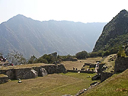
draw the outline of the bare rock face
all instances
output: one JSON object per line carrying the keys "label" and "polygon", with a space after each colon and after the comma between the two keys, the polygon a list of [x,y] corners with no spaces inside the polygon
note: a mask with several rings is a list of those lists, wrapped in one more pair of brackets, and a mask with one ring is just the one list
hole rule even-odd
{"label": "bare rock face", "polygon": [[37,71],[34,70],[30,68],[26,68],[22,69],[16,69],[15,71],[16,79],[20,79],[18,78],[23,79],[36,78],[38,75]]}
{"label": "bare rock face", "polygon": [[[118,51],[118,49],[117,49],[119,45],[122,45],[122,42],[127,42],[128,34],[128,26],[127,28],[128,24],[128,11],[124,10],[120,11],[109,23],[107,23],[103,29],[102,33],[98,40],[97,41],[93,50],[93,52],[104,51],[108,50],[112,52],[111,54],[119,52]],[[114,47],[114,51],[113,49]]]}

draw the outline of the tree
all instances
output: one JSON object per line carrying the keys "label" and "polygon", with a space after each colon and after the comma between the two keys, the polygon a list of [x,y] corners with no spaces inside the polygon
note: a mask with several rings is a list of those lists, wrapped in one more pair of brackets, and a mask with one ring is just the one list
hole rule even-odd
{"label": "tree", "polygon": [[98,52],[92,52],[88,55],[91,57],[97,57],[98,56]]}
{"label": "tree", "polygon": [[47,63],[49,62],[45,59],[41,57],[37,59],[36,59],[34,63]]}
{"label": "tree", "polygon": [[117,54],[118,57],[125,57],[126,55],[124,48],[121,46],[120,45],[119,50]]}
{"label": "tree", "polygon": [[24,58],[22,54],[14,50],[15,51],[13,51],[9,53],[8,53],[7,57],[8,61],[14,64],[14,65],[25,64],[26,63],[26,59]]}
{"label": "tree", "polygon": [[0,56],[3,56],[2,52],[1,54],[0,52]]}
{"label": "tree", "polygon": [[108,56],[110,53],[108,49],[107,51],[103,51],[102,56]]}
{"label": "tree", "polygon": [[34,55],[32,56],[31,57],[28,61],[28,65],[29,64],[35,63],[35,62],[37,59]]}
{"label": "tree", "polygon": [[79,52],[76,54],[76,58],[79,59],[83,59],[87,58],[88,54],[86,51],[81,51],[83,52]]}

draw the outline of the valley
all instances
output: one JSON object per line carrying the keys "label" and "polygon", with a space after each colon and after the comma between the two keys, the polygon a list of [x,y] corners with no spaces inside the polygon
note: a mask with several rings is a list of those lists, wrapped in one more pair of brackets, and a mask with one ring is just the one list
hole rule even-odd
{"label": "valley", "polygon": [[[18,15],[13,17],[6,22],[0,23],[0,33],[2,34],[0,37],[0,52],[2,53],[0,57],[0,94],[3,96],[7,96],[9,93],[9,96],[69,96],[127,96],[128,92],[128,42],[127,38],[128,34],[128,12],[124,9],[119,12],[112,20],[105,25],[100,36],[100,32],[104,24],[105,23],[88,23],[86,24],[78,22],[66,21],[57,21],[51,20],[42,22],[37,20],[33,20],[22,15]],[[16,50],[13,54],[8,54],[8,61],[3,55],[14,50]],[[30,60],[23,58],[23,54],[26,58],[30,57]]]}

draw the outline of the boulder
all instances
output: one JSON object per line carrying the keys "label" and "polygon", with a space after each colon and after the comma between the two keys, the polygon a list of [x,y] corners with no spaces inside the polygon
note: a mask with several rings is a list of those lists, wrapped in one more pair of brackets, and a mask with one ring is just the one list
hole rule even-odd
{"label": "boulder", "polygon": [[44,69],[46,68],[40,68],[39,76],[46,76],[48,74],[46,70]]}

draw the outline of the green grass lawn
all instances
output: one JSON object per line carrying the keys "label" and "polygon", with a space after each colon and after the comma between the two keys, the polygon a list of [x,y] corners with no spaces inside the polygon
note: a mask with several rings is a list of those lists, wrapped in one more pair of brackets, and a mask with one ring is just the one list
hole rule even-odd
{"label": "green grass lawn", "polygon": [[89,76],[93,76],[96,74],[79,73],[74,73],[68,72],[70,73],[62,74],[64,73],[56,74],[50,74],[46,76],[42,77],[38,77],[34,79],[26,79],[22,80],[22,83],[18,83],[18,81],[17,80],[13,80],[8,82],[4,84],[0,84],[0,96],[31,96],[61,96],[65,94],[68,94],[75,95],[78,91],[89,87],[90,83],[95,82],[91,80],[92,79],[87,77]]}
{"label": "green grass lawn", "polygon": [[128,69],[122,73],[118,74],[114,74],[114,75],[103,82],[97,86],[89,90],[85,93],[80,96],[128,96]]}

